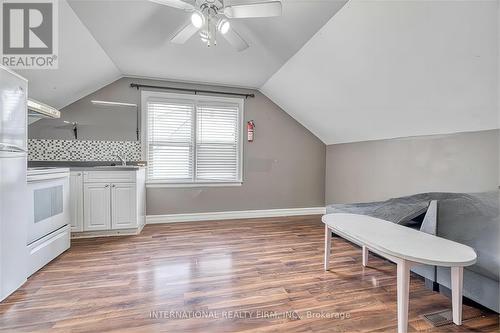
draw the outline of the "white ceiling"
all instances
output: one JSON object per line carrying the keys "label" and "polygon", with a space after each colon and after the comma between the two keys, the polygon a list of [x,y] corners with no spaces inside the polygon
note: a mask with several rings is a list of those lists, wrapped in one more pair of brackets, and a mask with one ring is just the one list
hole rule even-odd
{"label": "white ceiling", "polygon": [[120,72],[88,31],[82,24],[73,11],[65,1],[59,1],[59,70],[17,70],[20,74],[29,80],[29,97],[39,100],[57,108],[61,108],[110,83],[120,77]]}
{"label": "white ceiling", "polygon": [[148,77],[258,88],[345,4],[346,0],[283,0],[283,16],[270,18],[242,19],[231,19],[231,25],[250,43],[250,48],[238,53],[224,40],[220,38],[216,47],[207,48],[196,35],[184,45],[169,43],[170,38],[185,24],[189,21],[189,14],[181,10],[153,3],[146,0],[108,1],[69,0],[70,5],[78,16],[119,69],[125,75]]}
{"label": "white ceiling", "polygon": [[327,144],[498,128],[499,123],[497,104],[498,92],[497,76],[499,72],[497,30],[498,13],[496,1],[387,1],[351,0],[342,8],[347,0],[283,0],[284,16],[276,18],[233,20],[232,24],[249,43],[251,48],[239,53],[222,40],[217,47],[208,49],[195,37],[185,45],[170,44],[169,39],[188,18],[187,13],[143,0],[67,0],[60,0],[60,69],[18,71],[30,80],[30,96],[59,108],[77,100],[122,76],[133,76],[258,88],[293,117]]}
{"label": "white ceiling", "polygon": [[261,91],[327,144],[372,140],[400,137],[492,129],[498,127],[497,96],[497,46],[497,1],[371,1],[351,0],[297,53],[262,86]]}
{"label": "white ceiling", "polygon": [[217,47],[208,49],[198,38],[193,38],[185,45],[171,44],[168,39],[189,19],[188,13],[144,0],[60,0],[59,27],[59,70],[18,70],[30,83],[30,96],[58,108],[66,106],[122,76],[134,76],[245,87],[258,88],[276,71],[326,22],[344,5],[347,0],[283,0],[283,16],[275,18],[243,19],[231,21],[236,30],[250,43],[250,48],[242,52],[237,52],[222,39]]}

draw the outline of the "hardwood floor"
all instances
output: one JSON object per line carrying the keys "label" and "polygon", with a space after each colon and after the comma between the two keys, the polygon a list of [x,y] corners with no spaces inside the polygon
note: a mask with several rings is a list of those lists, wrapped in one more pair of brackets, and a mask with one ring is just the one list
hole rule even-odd
{"label": "hardwood floor", "polygon": [[[369,267],[363,268],[360,249],[341,239],[334,238],[330,272],[323,272],[323,227],[318,216],[304,217],[147,225],[140,236],[113,237],[94,239],[73,240],[72,248],[31,277],[25,285],[0,304],[0,331],[5,332],[285,332],[309,332],[396,331],[396,266],[370,255]],[[499,319],[497,314],[464,307],[464,324],[460,327],[453,324],[434,329],[421,315],[451,308],[451,301],[444,296],[426,289],[422,280],[412,275],[410,290],[409,331],[499,332]]]}

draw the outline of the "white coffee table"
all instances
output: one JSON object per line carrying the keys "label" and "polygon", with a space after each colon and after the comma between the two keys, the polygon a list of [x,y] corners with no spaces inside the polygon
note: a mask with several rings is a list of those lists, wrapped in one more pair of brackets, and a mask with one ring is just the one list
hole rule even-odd
{"label": "white coffee table", "polygon": [[367,265],[369,251],[376,253],[397,264],[397,299],[398,321],[398,332],[403,333],[407,331],[408,321],[409,288],[410,272],[411,266],[415,264],[425,264],[438,266],[451,267],[452,304],[453,322],[457,325],[462,325],[462,301],[463,267],[475,264],[477,256],[475,252],[471,247],[390,222],[364,215],[350,214],[329,214],[323,216],[322,220],[325,225],[325,253],[324,266],[325,270],[329,270],[329,259],[331,250],[332,232],[346,239],[362,245],[363,266]]}

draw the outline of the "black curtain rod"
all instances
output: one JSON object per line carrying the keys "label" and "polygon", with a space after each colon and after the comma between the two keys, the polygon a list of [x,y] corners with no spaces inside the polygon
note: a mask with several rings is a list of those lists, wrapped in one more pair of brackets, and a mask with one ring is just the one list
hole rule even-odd
{"label": "black curtain rod", "polygon": [[146,85],[134,83],[130,83],[130,87],[139,89],[142,88],[147,88],[160,89],[177,91],[190,92],[194,93],[195,95],[199,93],[204,94],[219,94],[233,96],[238,96],[248,98],[250,97],[253,98],[256,96],[254,94],[250,94],[236,93],[228,92],[212,91],[208,90],[190,89],[186,88],[168,87],[162,86]]}

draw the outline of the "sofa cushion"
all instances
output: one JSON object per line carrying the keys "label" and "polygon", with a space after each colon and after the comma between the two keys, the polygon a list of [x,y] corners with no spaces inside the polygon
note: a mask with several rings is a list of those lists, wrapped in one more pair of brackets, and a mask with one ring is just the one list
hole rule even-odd
{"label": "sofa cushion", "polygon": [[333,204],[327,206],[327,213],[347,213],[365,215],[374,217],[400,224],[406,224],[416,217],[425,213],[429,204],[429,200],[422,198],[414,198],[414,196],[409,197],[395,198],[385,201],[366,203],[344,204]]}
{"label": "sofa cushion", "polygon": [[438,236],[459,242],[470,246],[475,249],[478,256],[477,263],[466,268],[495,280],[499,282],[500,268],[500,248],[499,244],[500,236],[500,220],[499,216],[500,196],[500,191],[494,191],[492,192],[469,194],[463,194],[443,199],[438,202]]}

